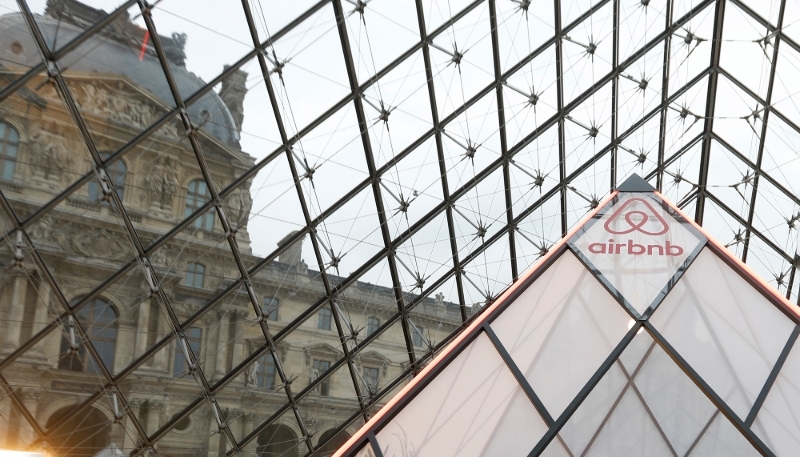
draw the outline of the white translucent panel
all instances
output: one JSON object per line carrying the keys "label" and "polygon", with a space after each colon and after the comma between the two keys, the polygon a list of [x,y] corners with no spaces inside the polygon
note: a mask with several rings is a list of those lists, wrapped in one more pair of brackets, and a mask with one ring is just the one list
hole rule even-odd
{"label": "white translucent panel", "polygon": [[571,252],[566,252],[507,308],[491,325],[501,341],[553,417],[557,418],[617,345],[627,331],[630,319],[623,309]]}
{"label": "white translucent panel", "polygon": [[[634,378],[634,384],[669,443],[678,455],[685,455],[701,432],[710,421],[717,409],[694,383],[651,338],[646,332],[638,336],[625,352],[631,351],[638,339],[640,346],[647,346],[646,357]],[[625,368],[636,371],[636,367],[629,368]]]}
{"label": "white translucent panel", "polygon": [[542,457],[571,457],[571,454],[567,451],[562,442],[559,438],[552,440],[548,447],[539,455]]}
{"label": "white translucent panel", "polygon": [[547,427],[485,334],[481,334],[376,435],[384,457],[401,456],[477,456],[481,455],[526,456],[545,432]]}
{"label": "white translucent panel", "polygon": [[616,403],[611,414],[594,440],[585,455],[594,457],[631,455],[642,456],[672,456],[670,449],[641,401],[632,388],[628,388],[618,403]]}
{"label": "white translucent panel", "polygon": [[[709,427],[703,434],[700,439],[692,450],[691,455],[709,457],[741,457],[758,456],[760,454],[723,414],[717,414],[714,420]],[[796,452],[791,455],[797,455]]]}
{"label": "white translucent panel", "polygon": [[581,455],[589,445],[593,437],[600,428],[628,382],[619,364],[614,364],[600,381],[581,405],[570,418],[560,432],[560,437],[573,455]]}
{"label": "white translucent panel", "polygon": [[621,194],[619,200],[598,220],[581,234],[574,244],[636,311],[642,314],[658,297],[701,240],[671,215],[655,200],[639,194]]}
{"label": "white translucent panel", "polygon": [[733,410],[742,419],[746,418],[768,375],[786,342],[794,324],[761,294],[708,249],[704,249],[651,318],[651,322],[685,360]]}
{"label": "white translucent panel", "polygon": [[756,418],[753,428],[757,435],[779,456],[790,456],[797,455],[800,444],[800,346],[796,342],[794,347],[791,351]]}

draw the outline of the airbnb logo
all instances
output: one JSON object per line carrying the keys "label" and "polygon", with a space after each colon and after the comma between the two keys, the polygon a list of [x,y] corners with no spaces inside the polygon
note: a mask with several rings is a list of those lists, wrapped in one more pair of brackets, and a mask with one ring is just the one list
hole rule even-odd
{"label": "airbnb logo", "polygon": [[[619,235],[627,234],[636,231],[649,235],[661,235],[667,232],[669,228],[666,222],[657,211],[653,208],[649,202],[641,198],[631,198],[612,214],[610,218],[605,223],[604,228],[609,233]],[[617,221],[621,221],[619,217],[622,212],[635,202],[643,204],[649,210],[650,215],[643,211],[634,209],[627,211],[624,216],[626,226],[624,230],[616,230],[610,226]],[[659,230],[655,231],[649,230],[644,226],[650,221],[651,215],[658,223]]]}
{"label": "airbnb logo", "polygon": [[[611,214],[603,226],[608,235],[635,235],[635,232],[653,237],[666,234],[669,230],[669,226],[658,210],[648,201],[644,198],[630,198]],[[627,239],[619,240],[609,239],[604,242],[596,242],[588,245],[588,251],[593,254],[627,255],[638,256],[663,256],[676,257],[684,254],[684,248],[669,240],[664,240],[662,245],[658,238],[650,240],[642,244],[646,239]]]}

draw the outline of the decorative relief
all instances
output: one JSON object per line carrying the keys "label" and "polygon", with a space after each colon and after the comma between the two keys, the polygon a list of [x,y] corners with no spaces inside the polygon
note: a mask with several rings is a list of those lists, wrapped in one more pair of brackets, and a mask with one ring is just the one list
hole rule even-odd
{"label": "decorative relief", "polygon": [[240,188],[232,192],[226,199],[226,212],[228,216],[230,224],[238,228],[246,228],[253,201],[248,189]]}
{"label": "decorative relief", "polygon": [[148,171],[145,178],[147,193],[146,191],[147,200],[151,209],[166,211],[170,211],[173,207],[173,200],[180,187],[176,167],[175,161],[167,157],[163,156],[156,160],[155,165],[152,169]]}
{"label": "decorative relief", "polygon": [[133,253],[129,246],[117,235],[104,228],[103,228],[68,225],[54,236],[56,243],[65,251],[88,257],[109,260],[120,260],[132,257]]}
{"label": "decorative relief", "polygon": [[74,168],[76,155],[74,151],[78,148],[72,148],[66,138],[58,132],[54,133],[42,129],[38,129],[31,135],[29,147],[30,155],[30,162],[34,176],[33,177],[56,183],[60,183],[65,172]]}

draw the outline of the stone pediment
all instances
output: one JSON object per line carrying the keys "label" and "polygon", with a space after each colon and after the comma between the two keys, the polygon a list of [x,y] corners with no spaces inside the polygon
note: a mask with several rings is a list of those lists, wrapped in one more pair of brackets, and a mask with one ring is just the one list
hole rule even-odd
{"label": "stone pediment", "polygon": [[374,351],[367,351],[360,354],[360,357],[362,364],[381,366],[387,365],[391,363],[391,360],[378,352],[373,350]]}
{"label": "stone pediment", "polygon": [[322,343],[308,346],[303,349],[305,356],[306,365],[310,365],[313,358],[322,358],[333,361],[342,358],[344,355],[343,351],[327,343]]}

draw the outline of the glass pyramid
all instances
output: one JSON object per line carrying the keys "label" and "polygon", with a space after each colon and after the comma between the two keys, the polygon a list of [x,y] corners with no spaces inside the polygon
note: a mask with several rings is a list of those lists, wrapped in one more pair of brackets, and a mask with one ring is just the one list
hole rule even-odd
{"label": "glass pyramid", "polygon": [[775,292],[638,176],[633,176],[570,232],[543,260],[465,329],[448,348],[341,448],[335,456],[703,456],[795,455],[800,446],[800,388],[800,348],[794,347],[800,331],[798,309]]}

